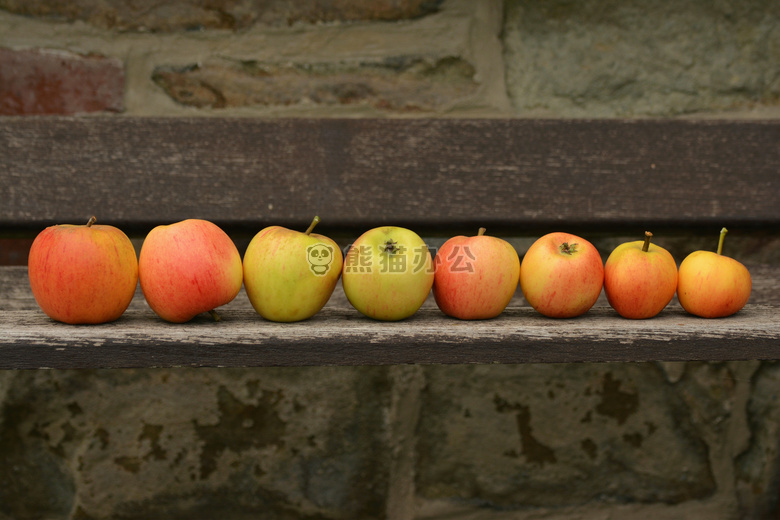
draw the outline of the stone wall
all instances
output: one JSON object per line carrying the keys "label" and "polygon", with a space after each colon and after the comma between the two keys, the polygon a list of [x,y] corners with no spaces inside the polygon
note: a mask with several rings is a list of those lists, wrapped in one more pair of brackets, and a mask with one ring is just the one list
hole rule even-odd
{"label": "stone wall", "polygon": [[491,116],[633,117],[690,114],[735,117],[776,115],[780,97],[780,4],[774,0],[682,0],[678,2],[627,0],[569,1],[375,0],[367,3],[350,0],[210,0],[140,0],[133,2],[102,0],[0,0],[0,114],[112,112],[134,115],[367,116]]}
{"label": "stone wall", "polygon": [[[776,517],[780,474],[780,367],[771,362],[265,369],[202,369],[0,372],[0,520],[65,519],[438,519],[755,519]],[[486,1],[214,0],[210,1],[0,0],[0,115],[95,114],[106,116],[404,117],[778,117],[780,101],[780,3],[772,0],[588,1]],[[778,262],[777,239],[744,242],[739,249],[748,260]]]}
{"label": "stone wall", "polygon": [[329,519],[536,519],[665,518],[690,519],[773,518],[777,499],[780,368],[772,363],[744,362],[736,363],[670,363],[497,366],[318,368],[288,369],[186,369],[0,372],[0,518],[19,520],[43,518],[101,519],[198,518]]}

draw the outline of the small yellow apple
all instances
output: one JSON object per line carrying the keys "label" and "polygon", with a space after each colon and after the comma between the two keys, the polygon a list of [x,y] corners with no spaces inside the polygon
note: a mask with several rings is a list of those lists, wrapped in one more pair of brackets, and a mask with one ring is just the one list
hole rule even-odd
{"label": "small yellow apple", "polygon": [[721,230],[717,252],[705,251],[695,251],[683,260],[679,268],[677,294],[681,306],[691,314],[706,318],[714,318],[730,316],[743,308],[749,299],[752,287],[751,277],[747,268],[736,260],[722,255],[723,242],[727,231],[725,227]]}

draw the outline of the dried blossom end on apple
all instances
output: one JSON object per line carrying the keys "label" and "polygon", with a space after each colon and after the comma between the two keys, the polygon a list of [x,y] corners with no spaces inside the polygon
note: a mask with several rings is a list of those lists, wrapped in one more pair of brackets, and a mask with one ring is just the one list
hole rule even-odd
{"label": "dried blossom end on apple", "polygon": [[560,252],[567,255],[572,255],[577,252],[577,248],[578,244],[576,243],[569,244],[568,242],[563,242],[559,248]]}

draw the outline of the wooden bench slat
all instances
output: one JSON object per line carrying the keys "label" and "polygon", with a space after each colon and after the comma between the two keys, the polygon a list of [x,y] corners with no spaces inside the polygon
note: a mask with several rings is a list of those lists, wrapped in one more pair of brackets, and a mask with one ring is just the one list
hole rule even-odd
{"label": "wooden bench slat", "polygon": [[612,309],[600,305],[581,318],[557,323],[538,315],[531,308],[511,306],[502,316],[492,321],[464,322],[446,318],[437,309],[423,309],[405,322],[387,323],[368,320],[346,309],[325,309],[311,320],[294,324],[279,324],[263,321],[251,310],[227,312],[218,324],[202,316],[185,325],[170,325],[143,311],[132,310],[113,324],[75,327],[54,323],[37,311],[16,311],[0,316],[0,369],[68,368],[106,368],[196,366],[244,367],[267,366],[505,363],[614,362],[780,359],[780,324],[776,318],[778,307],[749,305],[735,316],[718,321],[697,319],[674,307],[650,321],[630,321],[617,317]]}
{"label": "wooden bench slat", "polygon": [[632,321],[620,318],[602,299],[584,316],[570,320],[551,320],[535,313],[518,294],[503,315],[495,320],[465,322],[445,317],[436,307],[431,297],[412,319],[387,324],[365,318],[349,306],[340,284],[325,309],[308,321],[289,324],[266,322],[253,311],[244,292],[220,311],[224,320],[216,324],[206,314],[187,324],[170,324],[156,317],[145,303],[139,290],[127,313],[114,323],[97,326],[70,326],[51,321],[37,307],[27,285],[26,268],[0,267],[0,369],[66,368],[117,368],[185,366],[224,366],[229,367],[280,366],[487,363],[628,362],[653,361],[780,359],[780,323],[777,291],[772,289],[780,278],[780,267],[751,267],[756,285],[769,289],[757,291],[750,304],[738,314],[725,319],[707,320],[687,315],[675,301],[653,320]]}
{"label": "wooden bench slat", "polygon": [[79,222],[96,213],[103,223],[145,227],[192,217],[206,218],[223,225],[258,227],[273,224],[305,226],[316,212],[329,229],[364,229],[390,223],[418,229],[483,225],[520,231],[546,226],[589,227],[663,225],[774,225],[780,223],[780,207],[777,203],[777,173],[780,169],[780,121],[592,120],[509,120],[243,119],[0,117],[0,228],[34,227],[59,222]]}

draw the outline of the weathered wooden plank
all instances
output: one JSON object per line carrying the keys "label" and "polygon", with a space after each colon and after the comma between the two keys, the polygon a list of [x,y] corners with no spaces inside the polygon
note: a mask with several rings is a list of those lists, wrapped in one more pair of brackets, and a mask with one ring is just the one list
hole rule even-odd
{"label": "weathered wooden plank", "polygon": [[14,311],[0,316],[0,369],[201,366],[223,366],[227,367],[270,366],[488,363],[623,362],[651,361],[780,359],[780,324],[777,319],[777,307],[750,305],[735,316],[717,321],[693,318],[677,307],[668,310],[652,320],[632,321],[619,318],[607,307],[599,306],[578,319],[558,321],[541,317],[529,308],[512,306],[500,317],[491,321],[466,322],[445,318],[437,309],[425,308],[404,322],[388,323],[372,321],[344,308],[328,308],[308,321],[292,324],[277,324],[261,320],[251,309],[226,313],[219,324],[200,317],[186,325],[170,325],[145,312],[133,310],[112,324],[79,328],[52,322],[37,311]]}
{"label": "weathered wooden plank", "polygon": [[569,227],[669,225],[774,225],[780,222],[780,206],[776,202],[780,164],[780,121],[590,120],[512,120],[234,119],[76,118],[46,117],[38,118],[0,118],[0,228],[34,227],[55,222],[79,222],[96,213],[104,223],[145,226],[192,217],[206,218],[224,225],[246,225],[254,229],[269,223],[304,226],[316,212],[330,228],[366,229],[374,225],[393,223],[417,229],[483,225],[523,232],[529,228],[565,224]]}
{"label": "weathered wooden plank", "polygon": [[349,306],[340,285],[323,311],[308,321],[283,325],[266,321],[255,314],[244,293],[220,310],[223,320],[217,324],[205,315],[187,324],[169,324],[156,317],[138,293],[126,315],[114,323],[97,326],[70,326],[51,321],[38,310],[26,284],[26,268],[0,268],[0,364],[0,369],[157,367],[172,366],[276,366],[485,363],[616,362],[650,361],[780,359],[780,325],[776,287],[779,268],[769,266],[751,267],[757,289],[750,304],[735,316],[717,320],[699,319],[686,314],[675,301],[653,320],[635,321],[619,318],[602,299],[588,314],[573,320],[552,320],[537,314],[517,295],[503,315],[495,320],[465,322],[444,317],[431,299],[410,319],[393,324],[366,319]]}

